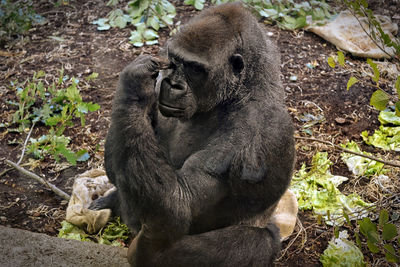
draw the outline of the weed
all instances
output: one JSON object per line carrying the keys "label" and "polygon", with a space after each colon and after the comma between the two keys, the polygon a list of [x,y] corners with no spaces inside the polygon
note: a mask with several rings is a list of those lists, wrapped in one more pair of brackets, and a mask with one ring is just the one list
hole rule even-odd
{"label": "weed", "polygon": [[[85,126],[85,115],[89,112],[97,111],[100,107],[98,104],[83,101],[79,88],[79,80],[75,78],[70,78],[64,74],[62,69],[58,80],[45,87],[43,78],[45,74],[42,70],[34,74],[32,80],[29,79],[22,83],[14,82],[10,84],[16,91],[18,110],[14,113],[12,122],[18,125],[18,131],[22,132],[27,128],[34,127],[36,123],[41,123],[48,127],[45,134],[38,138],[31,138],[27,150],[36,158],[42,159],[47,155],[51,155],[56,161],[60,161],[60,155],[64,156],[71,164],[75,165],[77,161],[82,161],[87,160],[89,156],[86,150],[81,150],[75,153],[68,148],[71,139],[63,134],[67,127],[74,126],[74,119],[79,119],[82,126]],[[89,80],[94,79],[97,75],[93,74],[86,78]]]}

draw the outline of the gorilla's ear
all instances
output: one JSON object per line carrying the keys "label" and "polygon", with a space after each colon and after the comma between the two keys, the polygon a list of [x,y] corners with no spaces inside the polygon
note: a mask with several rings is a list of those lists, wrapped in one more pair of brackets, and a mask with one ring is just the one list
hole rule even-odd
{"label": "gorilla's ear", "polygon": [[242,55],[238,54],[235,54],[231,56],[230,60],[229,60],[232,66],[234,74],[240,74],[244,67],[244,63]]}

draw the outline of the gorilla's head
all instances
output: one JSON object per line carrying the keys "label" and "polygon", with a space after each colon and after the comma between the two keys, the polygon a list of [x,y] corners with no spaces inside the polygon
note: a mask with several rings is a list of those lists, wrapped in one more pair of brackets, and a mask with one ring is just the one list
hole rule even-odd
{"label": "gorilla's head", "polygon": [[[197,113],[210,111],[216,106],[222,103],[246,102],[252,96],[258,97],[255,88],[269,88],[268,83],[279,83],[279,71],[272,68],[267,68],[268,65],[278,66],[276,55],[270,48],[271,44],[266,38],[264,33],[254,18],[242,10],[240,4],[235,4],[220,9],[214,8],[212,13],[205,11],[184,26],[180,30],[167,44],[166,51],[170,64],[169,68],[163,71],[159,99],[159,109],[163,115],[188,119]],[[274,60],[274,64],[268,64]]]}

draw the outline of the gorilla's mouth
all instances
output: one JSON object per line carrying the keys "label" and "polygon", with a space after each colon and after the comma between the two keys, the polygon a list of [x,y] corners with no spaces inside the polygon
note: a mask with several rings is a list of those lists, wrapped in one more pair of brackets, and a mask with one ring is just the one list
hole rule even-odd
{"label": "gorilla's mouth", "polygon": [[184,114],[185,109],[180,107],[176,107],[169,104],[159,101],[159,109],[161,113],[165,116],[170,117],[182,117]]}

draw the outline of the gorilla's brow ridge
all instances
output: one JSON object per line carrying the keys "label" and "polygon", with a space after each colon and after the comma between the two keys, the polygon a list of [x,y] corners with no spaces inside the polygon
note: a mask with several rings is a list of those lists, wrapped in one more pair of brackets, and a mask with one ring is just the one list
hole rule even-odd
{"label": "gorilla's brow ridge", "polygon": [[184,55],[171,51],[168,47],[167,54],[168,52],[168,57],[172,58],[180,62],[187,64],[199,65],[204,68],[207,69],[208,67],[208,65],[206,61],[202,60],[199,58],[187,59]]}

